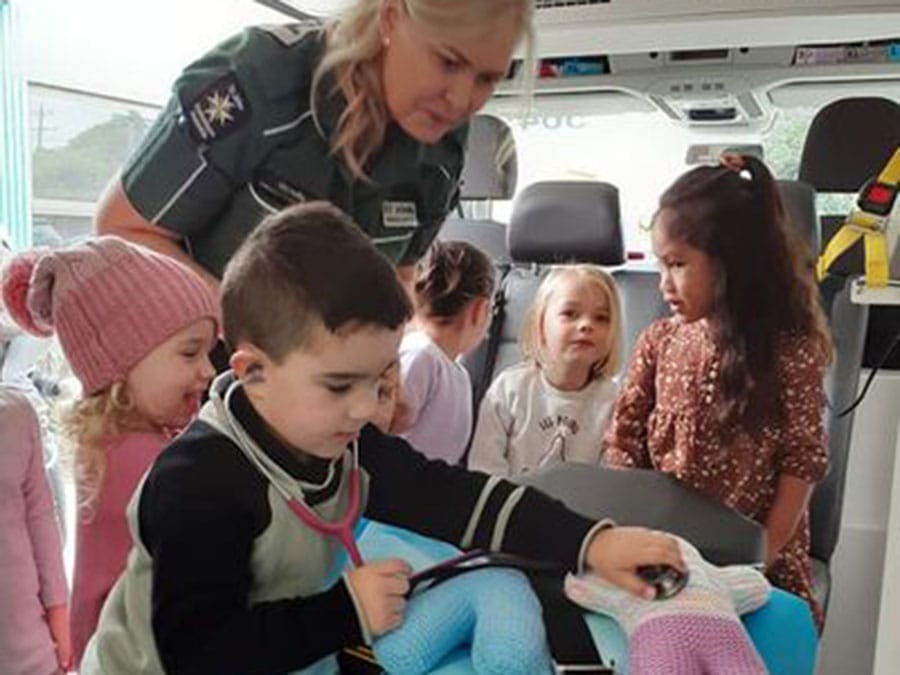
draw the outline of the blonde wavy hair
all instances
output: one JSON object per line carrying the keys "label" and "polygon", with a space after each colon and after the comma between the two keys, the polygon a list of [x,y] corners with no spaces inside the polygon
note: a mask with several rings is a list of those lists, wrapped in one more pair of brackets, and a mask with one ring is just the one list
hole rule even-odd
{"label": "blonde wavy hair", "polygon": [[[326,27],[326,52],[314,74],[311,89],[311,110],[316,111],[315,101],[324,76],[331,71],[335,76],[335,91],[325,92],[328,96],[339,90],[348,103],[339,118],[334,136],[331,140],[331,152],[342,157],[354,177],[366,180],[365,166],[383,143],[390,116],[386,106],[381,77],[381,60],[383,48],[379,26],[379,14],[384,0],[357,0],[341,16]],[[463,31],[482,28],[507,10],[516,16],[519,39],[524,40],[526,92],[534,72],[533,0],[399,0],[411,18],[417,23],[436,32],[455,30]]]}
{"label": "blonde wavy hair", "polygon": [[621,359],[621,306],[615,283],[611,276],[600,267],[589,264],[554,266],[542,282],[524,320],[520,340],[520,348],[525,359],[539,369],[548,362],[542,331],[546,311],[551,297],[563,279],[574,277],[597,288],[607,298],[609,307],[609,318],[608,351],[606,357],[592,368],[591,381],[602,377],[610,378],[618,371]]}
{"label": "blonde wavy hair", "polygon": [[66,451],[66,459],[78,485],[78,504],[80,515],[89,519],[93,517],[106,471],[107,461],[107,448],[111,438],[136,428],[134,406],[123,383],[115,383],[106,389],[91,396],[77,399],[62,411],[60,415]]}

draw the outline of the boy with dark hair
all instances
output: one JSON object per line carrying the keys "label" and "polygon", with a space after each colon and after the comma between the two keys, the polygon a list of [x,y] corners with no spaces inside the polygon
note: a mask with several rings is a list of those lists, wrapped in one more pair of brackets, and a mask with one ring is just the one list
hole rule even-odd
{"label": "boy with dark hair", "polygon": [[[397,365],[397,350],[410,305],[391,265],[345,215],[324,203],[307,203],[273,215],[249,236],[226,268],[222,289],[225,338],[232,347],[231,370],[218,377],[199,419],[163,452],[130,505],[129,515],[135,543],[126,572],[110,595],[81,673],[283,673],[327,662],[337,650],[385,633],[402,622],[410,569],[401,559],[362,562],[351,535],[359,514],[470,548],[498,549],[587,569],[637,593],[654,593],[634,573],[639,564],[683,565],[672,538],[637,528],[617,528],[583,518],[537,491],[425,459],[400,439],[382,434],[371,422],[377,412],[379,385]],[[326,584],[342,544],[353,564],[331,587]]]}

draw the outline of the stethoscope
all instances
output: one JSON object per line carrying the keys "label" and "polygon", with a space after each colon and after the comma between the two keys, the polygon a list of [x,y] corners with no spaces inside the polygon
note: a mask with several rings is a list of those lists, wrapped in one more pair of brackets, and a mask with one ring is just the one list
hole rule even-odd
{"label": "stethoscope", "polygon": [[354,528],[360,514],[360,474],[358,466],[358,453],[357,442],[353,441],[353,464],[349,472],[349,496],[347,508],[343,516],[337,521],[327,521],[321,518],[300,499],[295,498],[282,489],[276,483],[272,483],[285,499],[288,506],[298,519],[315,531],[326,536],[337,538],[345,549],[354,567],[359,567],[363,565],[363,560],[354,537]]}
{"label": "stethoscope", "polygon": [[[360,473],[357,440],[352,443],[352,465],[348,472],[349,486],[348,504],[344,514],[338,521],[327,521],[318,516],[304,501],[301,494],[299,499],[284,485],[277,472],[283,472],[271,458],[257,449],[254,441],[230,412],[231,397],[241,384],[238,379],[228,386],[223,399],[217,395],[217,383],[213,383],[211,400],[215,406],[221,419],[227,422],[231,432],[223,428],[219,419],[212,418],[211,414],[201,411],[201,419],[215,426],[235,440],[237,445],[256,468],[281,495],[290,509],[302,523],[319,534],[338,539],[346,551],[354,567],[363,566],[363,560],[354,537],[354,530],[361,511],[360,486]],[[333,471],[333,463],[329,470]]]}

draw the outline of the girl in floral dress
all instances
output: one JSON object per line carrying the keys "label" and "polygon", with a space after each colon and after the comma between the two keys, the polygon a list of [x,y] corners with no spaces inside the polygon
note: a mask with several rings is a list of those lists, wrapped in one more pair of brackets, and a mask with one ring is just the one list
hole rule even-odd
{"label": "girl in floral dress", "polygon": [[768,578],[775,584],[808,600],[820,628],[823,614],[812,594],[809,546],[808,502],[815,483],[824,477],[828,463],[823,424],[823,374],[833,351],[813,274],[810,254],[788,224],[775,181],[763,163],[751,156],[726,155],[719,166],[698,167],[681,176],[663,195],[653,222],[653,247],[661,268],[660,290],[674,314],[651,325],[638,340],[605,437],[605,460],[609,466],[647,468],[663,471],[761,523],[766,529]]}

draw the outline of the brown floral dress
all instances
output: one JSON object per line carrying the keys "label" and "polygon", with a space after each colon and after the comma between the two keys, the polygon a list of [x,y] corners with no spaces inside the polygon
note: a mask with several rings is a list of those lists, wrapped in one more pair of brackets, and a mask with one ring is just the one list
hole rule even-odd
{"label": "brown floral dress", "polygon": [[[778,364],[786,424],[768,423],[754,438],[744,430],[736,429],[726,448],[720,445],[718,423],[713,415],[719,395],[717,373],[720,361],[706,320],[685,323],[678,318],[665,318],[651,325],[638,341],[605,438],[605,461],[609,466],[627,468],[650,468],[671,473],[682,481],[763,524],[773,501],[779,476],[784,473],[811,483],[819,481],[826,474],[828,462],[822,415],[824,363],[807,338],[784,338]],[[766,573],[774,584],[806,599],[821,627],[822,611],[812,596],[809,551],[809,521],[806,513],[792,538]]]}

